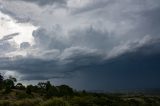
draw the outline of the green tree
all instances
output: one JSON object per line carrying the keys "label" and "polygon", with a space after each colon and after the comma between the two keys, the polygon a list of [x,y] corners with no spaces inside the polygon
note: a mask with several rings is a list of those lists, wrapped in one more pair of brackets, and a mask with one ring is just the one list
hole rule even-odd
{"label": "green tree", "polygon": [[12,90],[10,89],[13,89],[15,86],[14,85],[17,80],[15,80],[17,79],[11,76],[7,79],[5,81],[4,79],[5,92],[8,93]]}

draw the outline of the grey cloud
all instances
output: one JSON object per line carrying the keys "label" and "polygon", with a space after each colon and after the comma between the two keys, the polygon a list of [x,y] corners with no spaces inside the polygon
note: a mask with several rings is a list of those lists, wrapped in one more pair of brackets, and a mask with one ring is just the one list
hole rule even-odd
{"label": "grey cloud", "polygon": [[36,44],[35,46],[37,46],[43,49],[57,49],[62,50],[68,47],[69,47],[69,45],[66,38],[61,35],[59,34],[61,34],[61,30],[58,29],[60,28],[55,27],[57,28],[52,27],[54,28],[50,30],[49,31],[43,28],[39,28],[33,32],[33,36],[35,40]]}
{"label": "grey cloud", "polygon": [[[31,24],[38,23],[39,28],[32,33],[35,41],[35,45],[31,46],[27,52],[27,57],[15,57],[11,60],[8,58],[0,58],[0,70],[14,70],[24,75],[23,80],[27,79],[28,80],[50,79],[54,78],[61,79],[69,77],[68,79],[77,80],[73,74],[77,72],[81,74],[81,78],[78,80],[86,80],[80,84],[91,88],[96,87],[107,88],[109,86],[113,88],[120,88],[126,85],[127,87],[150,86],[158,86],[159,76],[159,66],[160,60],[159,56],[160,50],[159,32],[160,26],[159,20],[160,16],[159,11],[159,0],[126,0],[122,1],[116,0],[106,0],[91,2],[83,7],[75,9],[68,7],[68,10],[64,11],[55,11],[59,14],[50,14],[46,8],[42,8],[41,6],[51,5],[50,2],[58,4],[63,1],[58,1],[24,0],[23,5],[32,6],[31,11],[26,11],[22,9],[16,10],[14,6],[5,5],[4,8],[0,8],[0,10],[16,19],[20,22],[30,22]],[[4,42],[0,46],[1,51],[11,47],[8,42]],[[30,47],[29,43],[25,42],[19,46],[23,49]],[[31,2],[39,4],[40,6],[32,5]],[[95,82],[95,86],[93,86],[94,84],[89,82]],[[112,58],[108,58],[109,54]],[[144,38],[149,35],[149,38]],[[50,9],[50,6],[46,7]],[[106,82],[104,83],[100,83],[98,82]],[[61,24],[56,25],[57,23]],[[24,3],[29,2],[31,3]]]}
{"label": "grey cloud", "polygon": [[56,4],[65,5],[67,2],[67,0],[15,0],[18,1],[23,1],[28,2],[35,3],[40,6],[51,5]]}
{"label": "grey cloud", "polygon": [[6,35],[1,39],[0,40],[0,55],[3,55],[7,52],[15,51],[16,49],[16,47],[14,45],[15,42],[10,42],[8,41],[12,39],[16,36],[20,34],[18,33],[14,33],[12,34]]}
{"label": "grey cloud", "polygon": [[30,43],[26,42],[24,42],[20,44],[20,48],[23,49],[29,48],[31,46]]}
{"label": "grey cloud", "polygon": [[12,46],[12,44],[6,41],[5,42],[1,43],[3,42],[0,42],[0,55],[4,55],[4,53],[9,52],[16,50],[16,48]]}
{"label": "grey cloud", "polygon": [[[77,68],[83,66],[87,66],[91,64],[95,64],[100,62],[100,60],[101,62],[104,55],[105,54],[101,53],[94,49],[91,49],[79,47],[72,47],[70,48],[66,48],[62,53],[60,56],[60,59],[63,64],[63,62],[66,63],[68,65],[72,65],[73,63],[73,67],[74,67]],[[73,71],[77,71],[73,68],[72,70]]]}
{"label": "grey cloud", "polygon": [[133,40],[128,41],[124,43],[120,43],[120,44],[112,48],[107,54],[107,58],[113,58],[120,55],[125,53],[130,52],[136,51],[136,49],[140,47],[148,44],[148,42],[157,41],[154,39],[159,39],[159,37],[155,38],[153,38],[150,36],[147,35],[145,36],[141,39]]}
{"label": "grey cloud", "polygon": [[[1,70],[10,70],[15,71],[23,75],[23,79],[29,80],[33,79],[32,75],[33,76],[35,76],[35,81],[36,80],[37,80],[36,78],[42,78],[42,77],[47,79],[58,78],[67,78],[71,77],[74,72],[83,67],[91,64],[95,64],[99,61],[101,60],[99,55],[92,52],[92,55],[89,49],[87,53],[87,49],[85,49],[85,51],[79,48],[76,49],[68,50],[68,52],[66,53],[65,51],[59,58],[51,59],[44,59],[32,57],[33,58],[26,57],[28,58],[20,57],[14,57],[14,59],[10,60],[10,58],[1,58],[0,61],[1,64],[0,67]],[[66,58],[61,59],[63,56],[64,55],[68,53],[71,54],[75,54],[73,55],[67,56],[67,55],[65,56]],[[43,56],[46,57],[44,56],[49,55],[47,54]],[[30,77],[31,79],[29,79]]]}
{"label": "grey cloud", "polygon": [[33,75],[34,74],[30,75],[31,74],[27,75],[26,75],[21,78],[21,80],[30,80],[28,81],[32,80],[36,80],[34,79],[39,80],[44,80],[57,79],[64,79],[69,77],[67,76],[68,77],[65,76],[59,75],[55,75],[47,74],[49,75],[45,74],[47,75],[42,74],[44,75],[39,74],[41,75],[37,74]]}
{"label": "grey cloud", "polygon": [[[160,45],[159,47],[160,40],[154,40],[150,41],[146,44],[140,47],[136,48],[136,50],[131,52],[127,52],[114,58],[105,61],[104,60],[102,64],[96,64],[86,67],[84,67],[78,71],[83,70],[81,73],[82,73],[81,78],[82,76],[85,80],[78,84],[83,85],[83,88],[89,89],[93,89],[96,85],[96,89],[109,90],[113,91],[114,90],[125,90],[123,89],[132,90],[148,88],[159,88],[160,86],[159,82],[160,78],[160,74],[159,69],[160,69],[159,65],[160,59]],[[79,80],[75,78],[74,78],[74,80]],[[92,83],[90,82],[94,82],[94,84]]]}
{"label": "grey cloud", "polygon": [[[137,0],[131,1],[133,0],[126,0],[122,1],[116,0],[100,0],[102,1],[94,0],[90,0],[90,2],[86,5],[79,8],[74,9],[72,12],[74,14],[79,14],[83,13],[81,14],[88,12],[88,13],[91,12],[98,12],[96,11],[100,12],[104,10],[107,14],[111,12],[111,11],[115,11],[115,13],[117,9],[122,10],[126,9],[126,11],[131,12],[136,12],[140,11],[149,10],[154,8],[159,7],[159,3],[160,3],[158,0],[151,0],[153,1],[147,0],[140,0],[142,1]],[[125,11],[120,11],[123,12]],[[129,7],[131,8],[128,8]]]}
{"label": "grey cloud", "polygon": [[112,34],[110,34],[106,31],[102,31],[95,28],[93,27],[95,26],[92,26],[88,27],[84,29],[76,29],[71,31],[70,34],[71,35],[70,38],[71,44],[74,46],[78,46],[90,48],[95,49],[99,49],[103,51],[103,50],[106,51],[110,50],[112,47],[119,43],[120,42],[115,42],[116,40]]}
{"label": "grey cloud", "polygon": [[160,31],[160,22],[159,21],[160,15],[159,10],[160,12],[160,7],[147,11],[145,11],[138,14],[144,18],[145,19],[141,22],[141,26],[138,27],[144,26],[143,27],[144,31],[145,29],[146,34],[149,34],[153,36],[159,36],[160,34],[159,29]]}
{"label": "grey cloud", "polygon": [[0,11],[3,12],[3,13],[8,15],[14,18],[15,20],[16,18],[16,21],[20,23],[29,22],[31,21],[29,17],[23,17],[19,16],[14,12],[16,11],[13,11],[5,7],[1,8],[0,7]]}
{"label": "grey cloud", "polygon": [[94,0],[90,0],[90,3],[89,1],[88,5],[82,7],[77,9],[75,9],[70,13],[76,14],[80,14],[93,11],[98,9],[102,9],[108,6],[108,5],[112,5],[113,2],[114,4],[116,0],[104,0],[98,1]]}
{"label": "grey cloud", "polygon": [[[14,60],[11,61],[9,58],[1,58],[0,61],[0,69],[3,70],[15,70],[19,73],[24,75],[23,76],[21,80],[39,80],[44,79],[42,80],[55,79],[61,79],[63,83],[65,79],[69,80],[74,80],[75,82],[79,80],[85,80],[85,82],[83,82],[83,81],[78,84],[82,84],[81,88],[91,89],[93,86],[97,86],[96,89],[121,89],[126,88],[130,89],[132,88],[155,87],[159,87],[158,82],[160,80],[159,73],[159,69],[160,69],[159,65],[160,55],[159,56],[160,50],[160,40],[158,39],[152,39],[143,45],[139,47],[136,48],[135,51],[129,51],[114,58],[103,60],[104,55],[100,54],[97,54],[97,52],[80,48],[71,48],[63,52],[65,53],[60,56],[64,55],[66,56],[66,58],[63,58],[63,61],[55,59],[50,60],[46,60],[33,58],[28,58],[18,57]],[[79,78],[74,76],[76,72],[80,73],[80,77],[84,79],[76,79]],[[91,84],[89,83],[90,81],[95,82],[97,83]],[[76,85],[76,82],[71,84]],[[62,62],[67,61],[66,64]],[[72,54],[70,55],[65,55],[66,54]],[[102,82],[103,83],[98,83],[98,82]]]}
{"label": "grey cloud", "polygon": [[18,33],[12,33],[14,34],[4,35],[4,36],[1,40],[0,38],[0,42],[5,41],[12,39],[16,36],[20,34]]}
{"label": "grey cloud", "polygon": [[61,29],[54,27],[52,28],[54,29],[49,30],[43,29],[45,28],[40,28],[36,30],[33,32],[33,36],[35,40],[36,44],[35,46],[43,48],[47,50],[48,49],[58,49],[61,51],[67,48],[74,47],[79,47],[93,49],[99,49],[103,51],[101,52],[105,52],[111,50],[115,45],[119,44],[119,41],[113,37],[111,33],[110,35],[107,31],[102,31],[95,28],[93,27],[95,26],[89,26],[84,29],[74,29],[68,32],[69,36],[67,37],[63,36],[61,32]]}

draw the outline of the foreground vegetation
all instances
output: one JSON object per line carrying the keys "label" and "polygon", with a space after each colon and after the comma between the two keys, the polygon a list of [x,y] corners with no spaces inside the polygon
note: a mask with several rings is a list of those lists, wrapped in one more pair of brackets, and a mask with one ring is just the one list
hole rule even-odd
{"label": "foreground vegetation", "polygon": [[140,94],[113,94],[95,93],[91,93],[84,91],[77,91],[66,85],[57,86],[51,85],[49,81],[45,82],[41,82],[36,85],[29,85],[26,87],[22,85],[24,84],[18,83],[15,86],[16,79],[12,77],[10,77],[7,79],[3,79],[3,76],[0,75],[0,106],[160,106],[160,96],[156,96]]}

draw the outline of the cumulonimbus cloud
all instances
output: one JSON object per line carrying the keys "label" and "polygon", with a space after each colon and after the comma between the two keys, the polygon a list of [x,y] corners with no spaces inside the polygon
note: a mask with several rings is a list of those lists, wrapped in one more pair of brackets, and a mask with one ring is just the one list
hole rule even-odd
{"label": "cumulonimbus cloud", "polygon": [[[91,79],[98,82],[101,78],[94,80],[94,78],[103,72],[102,78],[107,82],[107,78],[115,83],[118,81],[115,77],[120,80],[128,76],[130,76],[130,81],[136,84],[131,77],[128,73],[136,74],[133,76],[140,80],[142,78],[142,82],[148,81],[147,77],[149,72],[152,75],[150,84],[155,81],[154,77],[154,71],[148,72],[155,69],[155,73],[159,73],[158,71],[160,43],[159,39],[160,33],[159,12],[160,8],[159,1],[155,0],[141,0],[143,1],[135,0],[126,0],[122,1],[116,0],[101,0],[103,1],[89,0],[86,2],[81,0],[81,6],[73,6],[74,0],[20,0],[13,1],[9,0],[4,1],[0,1],[2,7],[0,11],[14,18],[19,23],[29,23],[37,28],[33,32],[31,36],[33,37],[34,41],[32,45],[27,42],[23,42],[19,45],[20,47],[13,52],[4,51],[9,55],[1,56],[0,63],[0,70],[6,70],[15,71],[22,75],[22,80],[59,79],[74,77],[73,73],[83,74],[80,79],[83,80],[90,81]],[[58,4],[63,4],[67,5],[67,8],[54,8],[50,5],[55,5],[62,7]],[[0,45],[2,51],[8,43],[7,41],[5,45]],[[9,40],[13,37],[11,36],[4,38]],[[20,1],[24,6],[18,5]],[[155,75],[159,82],[158,74]],[[140,76],[137,75],[139,70]],[[24,9],[29,7],[31,9]],[[87,73],[89,74],[87,79]],[[144,77],[141,75],[144,73]],[[130,83],[126,81],[127,84]]]}

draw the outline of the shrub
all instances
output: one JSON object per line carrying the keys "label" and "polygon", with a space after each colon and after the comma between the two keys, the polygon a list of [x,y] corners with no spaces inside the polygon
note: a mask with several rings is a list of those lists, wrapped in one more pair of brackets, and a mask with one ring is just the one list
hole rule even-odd
{"label": "shrub", "polygon": [[73,89],[67,85],[61,85],[56,87],[58,88],[60,92],[59,93],[60,96],[69,96],[73,95]]}
{"label": "shrub", "polygon": [[27,94],[24,92],[16,92],[16,95],[17,99],[23,99],[28,98],[32,98],[32,95]]}
{"label": "shrub", "polygon": [[16,101],[13,106],[39,106],[42,101],[41,99],[23,99],[25,100]]}
{"label": "shrub", "polygon": [[32,91],[31,90],[32,86],[30,84],[28,87],[27,85],[26,92],[27,94],[31,95]]}
{"label": "shrub", "polygon": [[6,100],[1,100],[0,102],[0,106],[10,106],[11,104],[11,102]]}
{"label": "shrub", "polygon": [[57,96],[58,95],[58,91],[56,87],[52,87],[48,88],[48,89],[46,93],[46,97],[45,95],[46,98],[50,98],[54,96]]}
{"label": "shrub", "polygon": [[41,106],[70,106],[68,102],[63,100],[64,99],[58,98],[54,98],[49,100],[48,100],[42,103]]}
{"label": "shrub", "polygon": [[72,106],[91,106],[95,105],[94,102],[94,98],[90,96],[85,96],[83,97],[74,97],[71,101]]}

